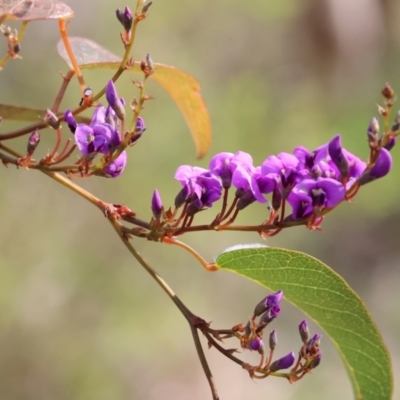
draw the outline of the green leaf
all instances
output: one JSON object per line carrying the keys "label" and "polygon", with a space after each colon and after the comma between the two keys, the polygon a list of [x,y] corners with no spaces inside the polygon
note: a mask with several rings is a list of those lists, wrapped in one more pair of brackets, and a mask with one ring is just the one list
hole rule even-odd
{"label": "green leaf", "polygon": [[[219,268],[235,272],[252,280],[274,291],[283,290],[285,299],[296,306],[323,328],[337,348],[342,358],[353,386],[355,398],[359,400],[390,400],[393,388],[392,375],[390,358],[381,336],[368,311],[360,298],[336,272],[315,258],[299,252],[273,248],[264,247],[242,249],[225,252],[217,258],[216,263]],[[323,360],[321,367],[330,368]]]}
{"label": "green leaf", "polygon": [[[200,92],[201,88],[199,83],[195,78],[183,71],[171,66],[157,63],[154,63],[155,71],[150,77],[155,81],[169,94],[182,113],[187,123],[196,147],[198,158],[202,158],[208,151],[210,147],[212,134],[210,118],[205,104]],[[120,65],[120,59],[115,55],[100,45],[88,39],[73,37],[69,37],[70,43],[78,63],[82,70],[97,70],[101,69],[112,70],[117,70]],[[69,58],[61,40],[57,45],[58,53],[67,63],[71,67]],[[127,72],[143,74],[140,68],[140,62],[135,62],[133,66]]]}
{"label": "green leaf", "polygon": [[[44,117],[47,111],[43,109],[38,109],[12,105],[8,104],[0,104],[0,116],[5,120],[31,121],[35,122],[39,122],[40,117]],[[77,122],[82,123],[86,123],[91,122],[89,118],[81,116],[75,116]]]}

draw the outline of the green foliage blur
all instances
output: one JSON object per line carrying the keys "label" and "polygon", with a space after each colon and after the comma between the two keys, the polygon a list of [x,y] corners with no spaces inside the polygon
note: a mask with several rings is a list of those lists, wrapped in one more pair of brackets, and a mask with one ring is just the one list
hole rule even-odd
{"label": "green foliage blur", "polygon": [[[126,204],[143,219],[150,219],[150,198],[155,187],[160,191],[165,207],[171,205],[180,185],[172,179],[176,168],[183,163],[207,167],[210,156],[218,152],[242,150],[251,153],[257,166],[268,156],[303,145],[313,149],[341,132],[345,148],[365,158],[369,155],[365,131],[381,100],[380,90],[387,80],[399,94],[400,3],[393,1],[331,0],[277,1],[201,0],[193,2],[155,1],[140,27],[132,58],[142,60],[149,51],[154,61],[174,65],[198,78],[212,119],[213,143],[209,157],[198,161],[186,124],[170,98],[153,83],[147,91],[156,97],[142,113],[148,128],[138,145],[131,149],[127,169],[119,179],[94,178],[78,182],[106,202]],[[209,389],[198,361],[188,326],[172,303],[127,252],[105,218],[90,204],[42,174],[11,167],[2,169],[0,208],[0,399],[12,400],[154,399],[201,400],[210,398]],[[324,221],[323,232],[310,232],[303,228],[292,228],[269,240],[268,245],[303,251],[316,257],[340,273],[362,297],[381,330],[392,357],[395,377],[400,374],[400,325],[396,303],[400,302],[399,239],[400,208],[398,204],[399,149],[393,148],[394,166],[390,176],[362,188],[352,203],[342,205]],[[206,273],[189,255],[176,248],[134,239],[133,243],[194,313],[222,329],[246,321],[265,294],[263,288],[226,272]],[[212,349],[206,352],[222,399],[332,400],[353,398],[350,384],[336,351],[326,337],[321,340],[324,357],[318,370],[295,385],[274,377],[254,384],[245,372]],[[0,73],[0,102],[42,108],[50,107],[61,83],[60,73],[68,70],[55,51],[59,36],[55,20],[30,23],[21,50],[22,60],[11,60]],[[69,26],[69,35],[88,37],[118,54],[124,54],[119,35],[121,29],[114,12],[126,3],[66,0],[76,13]],[[255,233],[209,233],[189,234],[181,238],[210,260],[231,244],[261,242]],[[297,326],[304,316],[288,304],[283,304],[283,312],[272,328],[278,331],[277,357],[299,349]],[[253,223],[263,221],[268,213],[263,205],[255,205],[241,213],[238,222]],[[130,76],[124,74],[116,84],[120,94],[130,101],[137,93]],[[112,73],[85,72],[85,78],[95,92],[103,87]],[[76,106],[81,97],[76,81],[72,82],[62,104],[62,110]],[[43,131],[39,152],[45,153],[55,142],[51,129]],[[216,211],[212,209],[198,217],[201,221],[212,221]],[[0,128],[2,133],[22,125],[5,121]],[[6,41],[0,41],[0,54],[6,53]],[[241,354],[254,362],[256,354]],[[395,383],[395,398],[400,399],[400,391]],[[21,152],[27,140],[18,140]]]}

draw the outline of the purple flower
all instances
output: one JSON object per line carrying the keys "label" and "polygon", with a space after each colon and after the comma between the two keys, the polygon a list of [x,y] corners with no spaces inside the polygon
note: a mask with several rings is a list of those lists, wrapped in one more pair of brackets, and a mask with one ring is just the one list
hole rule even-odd
{"label": "purple flower", "polygon": [[68,126],[71,132],[74,134],[77,126],[77,123],[71,111],[69,110],[67,110],[64,115],[64,119]]}
{"label": "purple flower", "polygon": [[223,187],[227,189],[231,186],[232,178],[233,173],[238,166],[241,165],[246,168],[251,168],[253,165],[253,161],[251,156],[247,153],[239,151],[233,155],[233,153],[223,152],[218,154],[213,157],[210,161],[209,167],[211,172],[215,175],[221,178]]}
{"label": "purple flower", "polygon": [[386,143],[383,147],[389,151],[395,146],[397,141],[397,137],[395,136],[388,138]]}
{"label": "purple flower", "polygon": [[152,208],[153,217],[158,220],[159,219],[160,219],[162,212],[163,209],[162,202],[160,195],[157,189],[155,190],[154,190],[151,203],[151,210]]}
{"label": "purple flower", "polygon": [[279,178],[283,189],[282,194],[284,198],[288,198],[287,197],[294,186],[301,178],[301,174],[299,168],[299,161],[297,157],[291,154],[282,152],[276,156],[269,156],[263,163],[261,167],[261,171],[262,175],[267,176],[275,176]]}
{"label": "purple flower", "polygon": [[30,155],[32,155],[38,145],[40,141],[40,134],[38,129],[35,129],[31,134],[29,137],[27,147],[27,153]]}
{"label": "purple flower", "polygon": [[106,87],[106,93],[105,93],[107,101],[118,117],[119,119],[123,120],[125,117],[125,110],[123,102],[118,96],[114,83],[111,79],[107,84]]}
{"label": "purple flower", "polygon": [[392,158],[390,153],[386,148],[381,148],[377,159],[374,165],[363,173],[358,181],[360,185],[363,185],[377,179],[383,177],[388,174],[392,166]]}
{"label": "purple flower", "polygon": [[261,178],[259,170],[251,166],[250,167],[243,165],[238,165],[234,171],[232,177],[232,184],[237,190],[236,195],[239,199],[237,206],[239,210],[243,209],[247,206],[255,201],[259,201],[261,203],[265,203],[266,201],[261,192],[257,180]]}
{"label": "purple flower", "polygon": [[292,205],[293,211],[293,218],[296,219],[301,215],[301,217],[308,216],[310,209],[310,204],[307,198],[310,198],[313,211],[315,215],[324,208],[329,208],[333,207],[343,200],[345,196],[345,189],[341,183],[331,178],[318,178],[317,180],[309,179],[305,179],[299,183],[289,197],[288,202]]}
{"label": "purple flower", "polygon": [[313,349],[311,348],[316,347],[318,348],[320,344],[321,337],[323,337],[320,334],[316,333],[312,338],[307,341],[306,346],[306,352],[308,353]]}
{"label": "purple flower", "polygon": [[120,155],[105,168],[101,171],[103,172],[97,175],[99,175],[105,176],[103,177],[113,178],[117,177],[121,175],[126,165],[127,161],[127,155],[126,151],[123,151]]}
{"label": "purple flower", "polygon": [[285,356],[275,361],[271,364],[269,368],[271,372],[275,372],[284,369],[290,368],[293,364],[295,360],[295,356],[293,352],[291,352]]}
{"label": "purple flower", "polygon": [[270,294],[257,304],[254,310],[254,316],[258,316],[260,315],[270,308],[274,306],[279,304],[283,297],[283,292],[284,291],[280,290],[275,293]]}
{"label": "purple flower", "polygon": [[[222,187],[221,183],[217,177],[213,175],[208,171],[202,168],[185,165],[178,168],[175,174],[175,178],[181,183],[184,188],[184,190],[187,194],[187,200],[192,202],[191,212],[196,212],[201,210],[205,207],[211,207],[214,202],[220,199],[222,191]],[[192,213],[187,215],[193,215]]]}
{"label": "purple flower", "polygon": [[294,149],[293,153],[299,161],[298,168],[301,169],[305,169],[313,172],[315,166],[321,161],[327,157],[328,151],[328,144],[324,144],[316,149],[312,152],[302,146],[300,146]]}

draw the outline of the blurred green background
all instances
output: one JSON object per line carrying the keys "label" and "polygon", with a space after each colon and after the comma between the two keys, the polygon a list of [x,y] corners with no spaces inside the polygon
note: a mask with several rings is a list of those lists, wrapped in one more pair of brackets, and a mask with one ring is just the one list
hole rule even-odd
{"label": "blurred green background", "polygon": [[[210,399],[209,389],[198,361],[187,324],[172,303],[127,252],[103,216],[92,205],[36,171],[15,170],[2,168],[0,211],[0,398],[10,400],[152,399],[199,400]],[[210,155],[223,151],[248,151],[258,166],[267,156],[302,145],[313,149],[341,132],[345,147],[366,159],[368,152],[365,133],[371,117],[377,115],[375,103],[381,102],[380,89],[387,80],[400,93],[400,3],[393,0],[312,0],[198,1],[154,1],[149,17],[141,24],[133,54],[137,61],[150,52],[154,61],[174,65],[198,77],[212,119],[213,141]],[[309,232],[302,228],[289,229],[267,242],[271,245],[304,251],[319,258],[340,273],[365,301],[377,323],[392,356],[395,377],[400,375],[400,323],[398,305],[400,301],[399,238],[400,208],[398,198],[399,156],[395,147],[393,172],[386,178],[363,188],[353,202],[342,206],[323,223],[324,232]],[[153,188],[159,188],[165,205],[171,205],[180,185],[172,179],[176,168],[183,163],[207,167],[210,156],[198,162],[195,158],[195,150],[182,116],[167,95],[153,83],[148,90],[158,99],[148,103],[143,113],[148,129],[136,147],[132,148],[126,172],[116,180],[97,178],[78,182],[105,201],[126,204],[144,219],[150,218],[149,204]],[[222,329],[247,320],[255,304],[267,294],[263,288],[226,272],[207,273],[187,254],[178,249],[134,239],[135,245],[193,311]],[[278,378],[253,383],[245,372],[212,349],[206,352],[223,400],[264,399],[286,400],[353,399],[352,390],[339,357],[326,335],[322,342],[324,358],[318,370],[293,386]],[[0,102],[43,108],[50,107],[61,83],[59,72],[68,70],[55,51],[59,36],[55,20],[30,23],[22,48],[23,60],[11,60],[0,74]],[[118,35],[121,29],[114,12],[125,3],[66,0],[76,14],[69,27],[70,35],[91,38],[119,55],[123,52]],[[260,242],[256,234],[201,233],[183,238],[209,260],[232,244]],[[285,302],[281,316],[273,324],[279,335],[278,357],[299,348],[297,326],[304,315]],[[242,213],[239,222],[259,222],[266,218],[265,206],[254,205]],[[117,86],[121,95],[130,100],[137,95],[130,76],[123,75]],[[62,109],[75,107],[80,98],[77,82],[72,83],[62,104]],[[111,73],[85,73],[86,80],[96,91],[103,87]],[[54,145],[54,130],[43,131],[39,152],[44,153]],[[3,121],[2,133],[23,125]],[[216,213],[212,209],[199,218],[210,222]],[[24,151],[26,137],[15,146]],[[255,363],[256,354],[242,355]],[[2,40],[0,50],[3,55],[7,48]],[[398,385],[393,398],[400,399]]]}

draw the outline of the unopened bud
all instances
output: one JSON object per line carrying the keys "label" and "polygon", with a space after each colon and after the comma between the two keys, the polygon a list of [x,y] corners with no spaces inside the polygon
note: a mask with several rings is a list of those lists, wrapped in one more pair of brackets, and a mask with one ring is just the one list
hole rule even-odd
{"label": "unopened bud", "polygon": [[314,347],[319,348],[320,342],[322,336],[320,334],[316,333],[312,338],[307,341],[306,346],[306,352],[309,353]]}
{"label": "unopened bud", "polygon": [[184,186],[178,194],[175,199],[175,201],[174,203],[176,208],[178,208],[180,207],[187,201],[190,194],[191,193],[190,188],[188,184],[185,184]]}
{"label": "unopened bud", "polygon": [[269,369],[271,372],[275,372],[283,369],[287,369],[291,367],[293,364],[295,360],[295,356],[293,352],[291,352],[285,356],[275,361],[271,364]]}
{"label": "unopened bud", "polygon": [[20,43],[16,43],[13,47],[13,50],[14,54],[18,54],[21,50],[21,47]]}
{"label": "unopened bud", "polygon": [[136,133],[132,137],[129,143],[131,145],[133,145],[143,134],[146,129],[145,124],[143,118],[139,117],[137,117],[137,120],[135,126],[134,133]]}
{"label": "unopened bud", "polygon": [[321,350],[318,350],[318,352],[312,360],[307,368],[314,369],[319,366],[320,363],[322,358],[322,354]]}
{"label": "unopened bud", "polygon": [[39,130],[37,129],[34,131],[33,131],[29,137],[27,147],[27,153],[30,155],[32,155],[38,145],[40,141],[40,137]]}
{"label": "unopened bud", "polygon": [[338,169],[342,177],[347,177],[349,174],[349,165],[347,160],[343,153],[342,148],[340,135],[337,135],[329,142],[328,147],[328,151],[329,155],[334,163]]}
{"label": "unopened bud", "polygon": [[269,338],[269,346],[270,350],[274,350],[276,346],[278,341],[277,336],[276,330],[274,330],[270,333]]}
{"label": "unopened bud", "polygon": [[125,118],[125,110],[123,102],[118,96],[114,83],[111,79],[107,84],[106,87],[106,97],[107,101],[112,109],[113,109],[119,119],[122,120]]}
{"label": "unopened bud", "polygon": [[256,331],[257,332],[261,331],[263,329],[279,315],[281,310],[279,306],[280,305],[274,305],[266,311],[265,312],[260,318],[259,325]]}
{"label": "unopened bud", "polygon": [[262,339],[258,337],[255,338],[248,343],[247,348],[254,351],[258,351],[260,354],[264,353],[264,345]]}
{"label": "unopened bud", "polygon": [[120,10],[119,7],[116,11],[116,14],[117,18],[124,28],[125,30],[129,32],[131,30],[133,22],[133,15],[129,7],[126,6],[124,11]]}
{"label": "unopened bud", "polygon": [[162,201],[159,193],[157,189],[155,190],[154,190],[151,203],[151,207],[154,219],[159,220],[162,214],[163,208]]}
{"label": "unopened bud", "polygon": [[378,119],[376,117],[372,118],[369,125],[367,129],[367,135],[369,144],[374,148],[375,148],[378,142],[379,136],[379,123]]}
{"label": "unopened bud", "polygon": [[254,316],[258,316],[265,312],[266,310],[275,305],[279,304],[283,297],[283,292],[284,291],[280,290],[275,293],[273,293],[267,296],[261,301],[257,304],[254,310]]}
{"label": "unopened bud", "polygon": [[60,121],[59,121],[57,116],[49,109],[47,109],[46,112],[46,114],[44,118],[44,122],[45,122],[49,125],[54,129],[58,129],[60,126]]}
{"label": "unopened bud", "polygon": [[143,5],[142,12],[142,13],[146,13],[149,9],[152,4],[152,1],[149,2],[149,3],[144,6]]}
{"label": "unopened bud", "polygon": [[82,106],[84,104],[89,107],[92,103],[93,93],[93,91],[91,87],[86,87],[83,92],[83,96],[79,104],[79,106]]}
{"label": "unopened bud", "polygon": [[395,93],[391,86],[390,87],[389,83],[386,83],[381,92],[384,98],[388,100],[392,99],[394,97]]}
{"label": "unopened bud", "polygon": [[303,320],[299,325],[299,331],[302,342],[306,344],[309,339],[309,330],[308,325],[306,320]]}
{"label": "unopened bud", "polygon": [[364,171],[358,181],[360,185],[363,185],[379,178],[381,178],[388,174],[391,169],[392,165],[392,158],[390,152],[385,148],[381,148],[378,156],[376,160],[374,165],[370,168]]}

